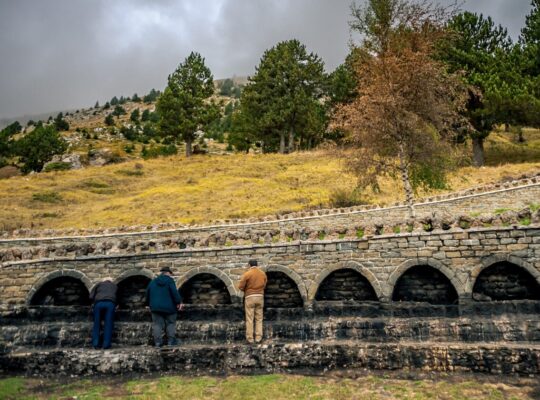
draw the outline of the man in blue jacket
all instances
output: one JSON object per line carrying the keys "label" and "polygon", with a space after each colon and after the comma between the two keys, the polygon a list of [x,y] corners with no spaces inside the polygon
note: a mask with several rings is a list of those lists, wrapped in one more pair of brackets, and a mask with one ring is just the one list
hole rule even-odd
{"label": "man in blue jacket", "polygon": [[173,279],[172,278],[172,270],[168,267],[164,267],[160,270],[161,274],[157,278],[153,279],[147,288],[146,295],[148,304],[150,308],[152,317],[152,330],[155,346],[160,348],[163,344],[162,338],[164,329],[167,337],[167,345],[172,346],[177,344],[175,336],[176,332],[176,324],[177,312],[183,309],[182,299]]}

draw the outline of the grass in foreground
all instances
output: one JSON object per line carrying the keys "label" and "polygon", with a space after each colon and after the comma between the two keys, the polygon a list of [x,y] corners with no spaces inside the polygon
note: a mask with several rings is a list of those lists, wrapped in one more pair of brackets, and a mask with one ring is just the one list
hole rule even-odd
{"label": "grass in foreground", "polygon": [[[331,206],[333,193],[351,192],[356,185],[356,177],[344,172],[341,161],[322,152],[315,151],[288,155],[247,155],[243,154],[227,155],[197,156],[187,159],[182,156],[134,161],[103,167],[96,167],[75,171],[63,171],[16,177],[0,180],[0,231],[32,227],[40,229],[111,227],[125,225],[147,225],[164,222],[205,223],[216,220],[245,218]],[[527,144],[516,144],[508,134],[497,132],[491,135],[486,147],[486,160],[490,166],[479,169],[469,167],[458,170],[450,176],[448,189],[434,193],[450,192],[505,179],[516,178],[525,173],[540,172],[540,131],[529,130],[526,134]],[[403,200],[399,182],[386,179],[381,181],[381,193],[374,193],[368,190],[360,194],[357,200],[383,205]],[[511,160],[515,164],[502,164]]]}
{"label": "grass in foreground", "polygon": [[237,400],[260,399],[335,399],[443,399],[447,400],[484,399],[536,399],[540,394],[540,385],[537,379],[479,375],[457,375],[435,374],[403,378],[397,373],[383,374],[379,373],[354,377],[346,377],[330,374],[324,377],[311,377],[292,375],[231,376],[225,378],[203,377],[190,378],[173,376],[167,377],[124,380],[99,379],[99,383],[91,380],[72,380],[66,381],[11,378],[0,380],[0,399],[150,399],[216,399]]}

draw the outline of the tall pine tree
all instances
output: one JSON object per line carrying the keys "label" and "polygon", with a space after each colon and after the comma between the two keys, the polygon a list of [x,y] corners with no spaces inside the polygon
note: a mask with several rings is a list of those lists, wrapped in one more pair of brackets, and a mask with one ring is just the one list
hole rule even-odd
{"label": "tall pine tree", "polygon": [[186,145],[186,157],[192,156],[192,145],[197,131],[205,128],[217,115],[217,108],[208,101],[214,92],[213,77],[209,68],[205,65],[204,58],[198,53],[192,52],[168,78],[168,85],[158,99],[157,104],[157,110],[161,118],[159,124],[161,135],[184,141]]}

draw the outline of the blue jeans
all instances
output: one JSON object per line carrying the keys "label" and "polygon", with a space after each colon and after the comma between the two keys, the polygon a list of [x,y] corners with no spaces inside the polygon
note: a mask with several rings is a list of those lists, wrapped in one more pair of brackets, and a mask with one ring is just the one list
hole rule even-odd
{"label": "blue jeans", "polygon": [[92,339],[93,347],[99,347],[101,322],[104,319],[103,345],[103,349],[107,349],[111,347],[112,336],[114,325],[114,315],[116,306],[114,302],[107,300],[99,301],[94,304],[94,321]]}

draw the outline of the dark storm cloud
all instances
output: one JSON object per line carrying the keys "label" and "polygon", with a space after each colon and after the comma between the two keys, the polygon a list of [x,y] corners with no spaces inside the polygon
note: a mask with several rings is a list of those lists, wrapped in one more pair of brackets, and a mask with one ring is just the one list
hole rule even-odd
{"label": "dark storm cloud", "polygon": [[[216,78],[252,74],[264,50],[283,40],[296,38],[323,58],[329,71],[335,68],[346,56],[350,36],[348,26],[350,0],[62,0],[0,0],[0,118],[49,111],[91,106],[97,98],[101,103],[115,95],[144,94],[152,88],[163,88],[167,75],[193,50],[200,52],[206,59]],[[492,16],[496,22],[508,27],[513,37],[517,38],[525,16],[530,10],[530,0],[469,0],[462,8]]]}

